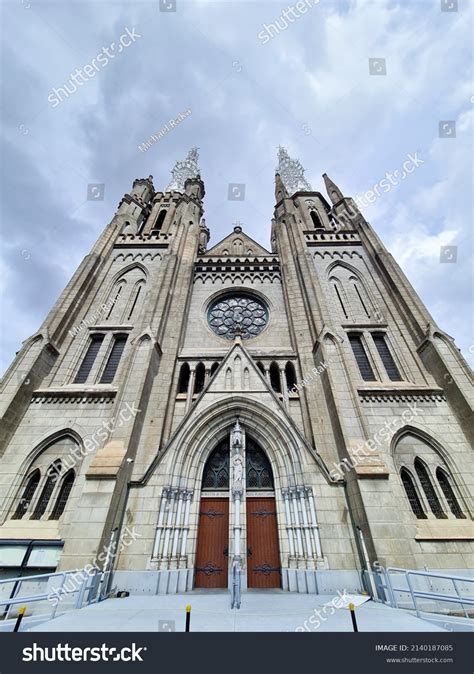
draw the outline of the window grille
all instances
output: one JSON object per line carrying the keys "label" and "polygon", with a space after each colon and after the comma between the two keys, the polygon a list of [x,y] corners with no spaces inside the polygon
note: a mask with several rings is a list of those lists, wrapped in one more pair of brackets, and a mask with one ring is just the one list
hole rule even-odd
{"label": "window grille", "polygon": [[418,519],[428,519],[424,511],[416,490],[412,477],[408,471],[404,469],[402,469],[400,474],[405,491],[412,510],[415,515]]}
{"label": "window grille", "polygon": [[436,493],[424,464],[417,458],[414,463],[415,469],[428,502],[431,509],[436,518],[441,519],[447,518],[442,509]]}
{"label": "window grille", "polygon": [[17,520],[22,518],[26,512],[33,498],[41,477],[40,470],[36,469],[29,477],[22,495],[12,518]]}
{"label": "window grille", "polygon": [[376,378],[367,355],[363,344],[362,339],[359,335],[351,334],[349,337],[349,341],[353,351],[361,376],[364,381],[376,381]]}
{"label": "window grille", "polygon": [[55,503],[53,510],[50,516],[50,520],[58,520],[64,512],[66,504],[74,483],[75,478],[75,474],[73,470],[69,470],[66,474],[63,479],[58,496]]}
{"label": "window grille", "polygon": [[460,507],[450,483],[449,478],[445,471],[438,467],[436,471],[436,477],[451,511],[456,518],[461,519],[465,519],[466,517],[463,513]]}
{"label": "window grille", "polygon": [[96,358],[104,339],[104,334],[93,334],[88,348],[80,367],[74,380],[74,383],[85,383],[90,373]]}
{"label": "window grille", "polygon": [[393,358],[386,342],[385,335],[381,333],[373,333],[372,337],[380,357],[383,363],[388,376],[393,381],[400,381],[402,378]]}
{"label": "window grille", "polygon": [[114,343],[100,381],[100,383],[111,383],[115,376],[127,339],[127,335],[116,335],[114,338]]}

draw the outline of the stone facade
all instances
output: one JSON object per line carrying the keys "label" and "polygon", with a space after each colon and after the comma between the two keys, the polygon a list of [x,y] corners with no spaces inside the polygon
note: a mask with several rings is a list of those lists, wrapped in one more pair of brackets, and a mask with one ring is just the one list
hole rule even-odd
{"label": "stone facade", "polygon": [[[404,275],[359,210],[325,174],[328,198],[310,189],[300,166],[285,154],[281,174],[276,175],[276,203],[268,251],[236,227],[223,241],[208,249],[209,231],[203,218],[204,188],[193,153],[183,177],[176,168],[171,191],[155,191],[152,176],[137,181],[35,335],[26,340],[2,382],[0,466],[0,568],[13,576],[22,565],[40,570],[81,568],[90,563],[114,571],[117,585],[135,592],[172,592],[194,587],[201,497],[229,497],[228,564],[238,558],[247,570],[247,500],[262,494],[275,499],[281,586],[287,590],[330,592],[339,588],[360,589],[360,570],[375,562],[387,566],[465,571],[474,567],[472,415],[472,374],[451,338],[438,328]],[[218,490],[202,489],[206,466],[217,444],[230,437],[237,422],[241,428],[243,461],[248,441],[256,442],[271,464],[272,484],[265,490],[250,487],[248,467],[237,499],[229,484]],[[241,308],[233,310],[232,340],[213,329],[208,312],[215,302],[242,298],[258,307],[252,320]],[[254,317],[257,327],[253,336],[247,329]],[[285,184],[301,189],[289,195]]]}

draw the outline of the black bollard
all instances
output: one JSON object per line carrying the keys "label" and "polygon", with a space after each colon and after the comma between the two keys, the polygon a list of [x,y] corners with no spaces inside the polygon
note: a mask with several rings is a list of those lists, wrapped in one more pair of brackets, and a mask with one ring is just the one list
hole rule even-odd
{"label": "black bollard", "polygon": [[348,607],[350,611],[352,621],[353,629],[354,632],[358,632],[358,628],[355,615],[355,607],[353,603],[349,603]]}
{"label": "black bollard", "polygon": [[21,623],[24,615],[26,611],[26,607],[24,606],[19,608],[18,616],[14,627],[13,632],[18,632]]}
{"label": "black bollard", "polygon": [[186,607],[186,621],[185,632],[190,632],[190,627],[191,609],[191,605],[188,604]]}

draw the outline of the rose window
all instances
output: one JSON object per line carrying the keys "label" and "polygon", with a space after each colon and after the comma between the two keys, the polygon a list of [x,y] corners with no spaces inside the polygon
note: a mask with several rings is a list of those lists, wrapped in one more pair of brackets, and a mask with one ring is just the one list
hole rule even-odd
{"label": "rose window", "polygon": [[263,330],[268,321],[268,310],[262,302],[254,297],[243,295],[232,295],[232,296],[217,300],[211,306],[208,312],[208,323],[212,330],[218,335],[230,340],[234,339],[236,335],[240,333],[242,339],[248,339],[257,335]]}

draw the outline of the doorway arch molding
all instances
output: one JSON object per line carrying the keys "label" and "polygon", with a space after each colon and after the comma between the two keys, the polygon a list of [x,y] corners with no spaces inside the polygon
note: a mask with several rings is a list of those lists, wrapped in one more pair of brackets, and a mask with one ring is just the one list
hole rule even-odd
{"label": "doorway arch molding", "polygon": [[205,464],[210,454],[217,444],[229,434],[237,416],[246,434],[259,443],[270,461],[274,475],[275,489],[303,483],[304,475],[301,444],[294,430],[285,424],[285,420],[263,404],[247,397],[233,396],[231,400],[215,402],[189,421],[172,443],[175,447],[170,453],[166,469],[168,475],[180,476],[183,484],[199,490]]}

